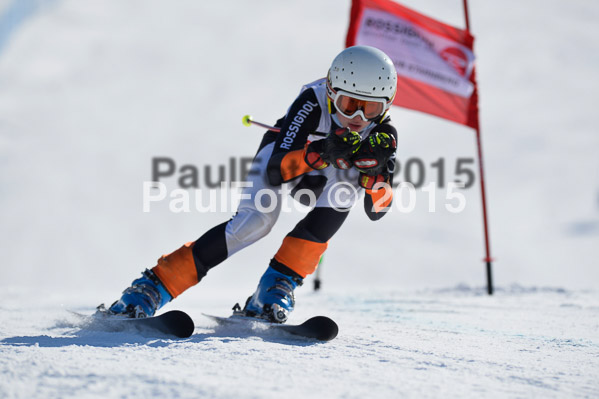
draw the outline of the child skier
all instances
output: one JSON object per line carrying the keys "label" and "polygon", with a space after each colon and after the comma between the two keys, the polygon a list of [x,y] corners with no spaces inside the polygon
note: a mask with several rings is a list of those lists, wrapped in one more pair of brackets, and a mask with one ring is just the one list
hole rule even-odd
{"label": "child skier", "polygon": [[[245,188],[236,214],[230,220],[212,228],[194,242],[190,242],[170,254],[161,257],[151,270],[146,269],[105,312],[134,318],[152,316],[160,308],[200,281],[209,270],[237,252],[268,234],[276,222],[281,209],[281,184],[288,184],[292,194],[302,191],[301,199],[311,198],[311,210],[286,237],[261,278],[255,293],[246,301],[243,314],[283,323],[294,308],[294,290],[309,275],[314,272],[331,238],[343,223],[356,200],[358,190],[365,189],[364,210],[373,221],[383,216],[391,202],[391,184],[396,148],[396,130],[391,124],[387,112],[395,97],[397,76],[393,63],[387,55],[374,47],[354,46],[344,50],[334,59],[326,77],[306,85],[283,117],[276,124],[280,132],[270,130],[265,133],[248,175],[249,187]],[[326,139],[312,133],[328,132]],[[269,190],[270,195],[255,195],[262,190]]]}

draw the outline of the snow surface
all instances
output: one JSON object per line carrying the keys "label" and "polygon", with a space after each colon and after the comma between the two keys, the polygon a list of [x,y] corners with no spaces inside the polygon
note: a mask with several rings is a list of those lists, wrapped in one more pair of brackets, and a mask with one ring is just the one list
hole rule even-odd
{"label": "snow surface", "polygon": [[[235,211],[172,213],[165,201],[142,213],[142,183],[151,179],[151,157],[171,157],[180,165],[228,165],[230,157],[251,157],[260,140],[261,129],[243,127],[239,121],[245,113],[270,124],[283,114],[303,84],[324,75],[333,56],[343,48],[350,3],[344,0],[288,2],[261,0],[249,2],[145,1],[0,0],[0,292],[0,398],[95,397],[443,397],[599,397],[599,131],[599,76],[599,3],[580,0],[566,2],[531,0],[470,4],[481,96],[481,112],[496,296],[484,296],[483,246],[479,187],[462,190],[468,205],[457,215],[444,210],[446,189],[437,189],[436,212],[429,212],[428,195],[419,189],[416,210],[407,214],[396,210],[375,224],[357,208],[331,242],[322,270],[323,292],[311,293],[311,279],[297,293],[298,304],[292,322],[318,314],[328,314],[340,324],[340,337],[329,343],[311,343],[273,334],[217,328],[201,313],[227,314],[234,303],[243,301],[251,292],[272,254],[301,215],[284,213],[270,236],[211,271],[204,281],[164,308],[189,311],[198,327],[188,341],[81,329],[81,321],[68,311],[91,313],[98,303],[113,301],[130,281],[159,257],[229,218]],[[399,159],[421,158],[427,165],[443,157],[447,181],[454,181],[456,159],[477,157],[473,132],[461,126],[407,110],[393,109],[392,116],[399,129]],[[464,26],[460,1],[406,0],[405,4],[457,26]],[[435,169],[426,166],[426,183],[435,181]],[[170,190],[178,187],[177,176],[164,180]]]}
{"label": "snow surface", "polygon": [[301,320],[319,312],[330,315],[340,324],[340,336],[329,343],[317,343],[293,338],[280,332],[263,332],[255,335],[245,328],[217,326],[200,313],[222,313],[230,304],[230,298],[214,297],[207,306],[185,306],[198,325],[190,339],[149,338],[139,334],[113,333],[80,329],[81,321],[65,309],[88,311],[70,297],[62,310],[57,309],[58,296],[51,297],[49,303],[25,305],[22,301],[9,298],[1,308],[0,349],[1,397],[46,398],[104,397],[299,398],[460,397],[598,397],[599,346],[597,340],[599,297],[596,293],[571,292],[561,289],[524,288],[517,286],[499,290],[495,296],[489,298],[483,290],[459,286],[451,289],[414,292],[312,293],[303,290],[297,299],[301,304],[293,315],[294,320]]}

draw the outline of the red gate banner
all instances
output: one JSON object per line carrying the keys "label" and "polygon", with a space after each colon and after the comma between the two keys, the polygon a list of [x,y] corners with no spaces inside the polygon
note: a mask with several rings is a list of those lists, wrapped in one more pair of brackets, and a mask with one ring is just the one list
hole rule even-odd
{"label": "red gate banner", "polygon": [[476,88],[473,47],[474,37],[466,30],[459,29],[440,22],[401,5],[390,0],[353,0],[349,27],[346,42],[347,47],[355,45],[369,45],[379,48],[392,58],[398,74],[398,86],[394,105],[427,113],[478,129],[478,97]]}

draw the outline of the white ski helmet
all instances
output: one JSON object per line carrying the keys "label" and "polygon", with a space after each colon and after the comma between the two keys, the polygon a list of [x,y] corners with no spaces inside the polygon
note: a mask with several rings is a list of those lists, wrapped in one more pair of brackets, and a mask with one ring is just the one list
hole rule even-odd
{"label": "white ski helmet", "polygon": [[331,102],[335,105],[335,109],[348,118],[360,113],[360,105],[353,104],[349,111],[340,109],[342,104],[341,96],[345,95],[349,97],[367,102],[382,103],[382,108],[373,105],[368,113],[364,108],[361,113],[364,119],[372,120],[376,118],[373,114],[380,110],[376,116],[382,116],[389,108],[395,96],[397,84],[397,74],[392,60],[382,51],[374,47],[361,45],[347,48],[340,53],[333,61],[327,76],[327,94]]}

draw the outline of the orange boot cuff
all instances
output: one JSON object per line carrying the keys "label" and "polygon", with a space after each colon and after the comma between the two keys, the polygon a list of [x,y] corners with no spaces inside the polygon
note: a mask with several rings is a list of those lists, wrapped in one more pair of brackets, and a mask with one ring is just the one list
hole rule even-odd
{"label": "orange boot cuff", "polygon": [[158,259],[158,264],[152,270],[164,285],[167,290],[174,298],[178,296],[187,289],[198,283],[198,278],[194,258],[192,252],[194,242],[189,242],[175,251]]}
{"label": "orange boot cuff", "polygon": [[327,248],[328,243],[318,243],[313,241],[287,236],[283,241],[283,243],[274,258],[279,262],[283,264],[304,278],[308,275],[312,274],[317,268],[320,258]]}

